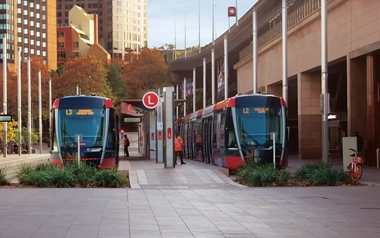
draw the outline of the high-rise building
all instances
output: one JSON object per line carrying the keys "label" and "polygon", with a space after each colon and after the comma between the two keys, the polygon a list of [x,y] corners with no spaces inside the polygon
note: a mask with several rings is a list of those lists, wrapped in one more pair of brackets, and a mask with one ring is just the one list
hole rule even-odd
{"label": "high-rise building", "polygon": [[64,26],[57,26],[58,37],[57,41],[58,43],[57,53],[58,51],[58,67],[66,62],[68,58],[76,57],[86,55],[92,55],[100,59],[105,60],[110,60],[110,55],[102,46],[98,44],[98,18],[97,14],[88,14],[79,6],[75,5],[69,12],[69,19],[70,23]]}
{"label": "high-rise building", "polygon": [[[51,69],[56,69],[57,65],[57,53],[56,20],[56,2],[48,0],[0,0],[0,34],[2,37],[6,36],[7,42],[7,61],[9,69],[17,69],[18,63],[18,57],[19,47],[21,50],[21,59],[32,56],[38,56],[43,58],[43,62]],[[1,39],[0,47],[3,48]],[[2,53],[0,57],[2,59]]]}
{"label": "high-rise building", "polygon": [[88,14],[96,13],[99,17],[99,43],[110,53],[112,57],[118,57],[122,58],[125,53],[132,51],[140,52],[140,48],[147,47],[147,34],[148,30],[147,13],[147,0],[74,0],[70,1],[62,0],[57,0],[57,25],[63,25],[68,24],[68,13],[73,6],[77,5],[84,9]]}

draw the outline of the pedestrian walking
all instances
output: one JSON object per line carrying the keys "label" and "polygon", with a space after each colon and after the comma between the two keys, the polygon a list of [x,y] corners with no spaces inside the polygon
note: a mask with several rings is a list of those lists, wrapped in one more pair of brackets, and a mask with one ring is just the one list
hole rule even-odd
{"label": "pedestrian walking", "polygon": [[125,133],[124,138],[124,155],[125,157],[129,157],[129,153],[128,148],[130,146],[130,142],[129,139]]}
{"label": "pedestrian walking", "polygon": [[186,164],[183,160],[183,147],[184,145],[183,140],[180,136],[180,133],[178,132],[176,132],[175,143],[175,163],[177,166],[177,158],[179,155],[181,162],[181,164]]}

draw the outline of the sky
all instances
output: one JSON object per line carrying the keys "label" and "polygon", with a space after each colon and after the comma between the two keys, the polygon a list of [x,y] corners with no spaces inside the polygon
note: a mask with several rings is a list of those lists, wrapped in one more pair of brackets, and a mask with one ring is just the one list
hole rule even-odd
{"label": "sky", "polygon": [[[258,0],[169,0],[147,0],[148,4],[148,48],[157,47],[157,48],[166,44],[176,44],[178,49],[183,49],[185,45],[185,28],[186,30],[186,47],[198,46],[199,42],[199,32],[200,34],[200,45],[204,46],[212,42],[212,22],[214,22],[214,29],[215,34],[214,39],[216,39],[228,29],[228,7],[237,5],[237,15],[239,19],[248,12]],[[230,21],[231,28],[236,22],[236,18],[231,16]],[[212,9],[213,1],[215,6],[214,11],[214,21],[212,15]],[[199,1],[200,3],[200,12],[199,9]],[[199,22],[199,15],[200,17],[200,25]]]}

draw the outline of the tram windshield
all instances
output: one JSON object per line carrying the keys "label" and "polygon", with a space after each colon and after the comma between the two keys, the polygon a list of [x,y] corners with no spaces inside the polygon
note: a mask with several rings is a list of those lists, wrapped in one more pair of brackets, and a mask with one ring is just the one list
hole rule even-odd
{"label": "tram windshield", "polygon": [[250,149],[246,147],[256,146],[254,147],[260,146],[269,147],[273,145],[273,138],[272,140],[271,135],[274,131],[276,144],[283,143],[284,123],[282,109],[280,103],[274,103],[273,99],[271,105],[268,105],[268,103],[261,105],[255,105],[251,107],[237,107],[236,109],[237,129],[240,142],[243,148]]}
{"label": "tram windshield", "polygon": [[58,116],[59,123],[58,124],[58,131],[61,132],[58,136],[59,144],[64,148],[73,148],[77,147],[78,143],[78,137],[80,138],[80,147],[94,147],[101,148],[106,137],[104,136],[105,118],[105,109],[59,109]]}

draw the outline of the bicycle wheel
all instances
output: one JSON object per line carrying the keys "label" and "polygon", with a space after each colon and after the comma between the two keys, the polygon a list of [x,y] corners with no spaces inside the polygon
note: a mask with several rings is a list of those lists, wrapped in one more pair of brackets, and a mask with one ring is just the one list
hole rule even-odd
{"label": "bicycle wheel", "polygon": [[351,178],[353,181],[357,181],[361,178],[363,170],[362,172],[362,166],[358,164],[352,168],[351,173]]}

